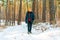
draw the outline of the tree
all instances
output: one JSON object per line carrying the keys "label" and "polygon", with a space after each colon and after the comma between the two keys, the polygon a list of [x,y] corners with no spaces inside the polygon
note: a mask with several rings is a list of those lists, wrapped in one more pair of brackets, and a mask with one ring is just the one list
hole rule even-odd
{"label": "tree", "polygon": [[32,10],[35,14],[35,4],[36,0],[33,0],[32,5]]}
{"label": "tree", "polygon": [[13,18],[13,25],[15,25],[15,14],[16,4],[16,0],[14,0],[14,7]]}
{"label": "tree", "polygon": [[27,5],[27,11],[29,6],[28,5],[28,0],[26,0],[27,2],[26,1]]}
{"label": "tree", "polygon": [[43,22],[46,22],[46,0],[43,0],[43,7],[42,18]]}
{"label": "tree", "polygon": [[10,0],[8,0],[7,12],[8,17],[7,15],[8,20],[7,18],[8,22],[8,25],[10,25]]}
{"label": "tree", "polygon": [[42,2],[43,4],[42,0],[39,0],[39,21],[42,22],[42,12],[43,8],[42,5],[43,7]]}
{"label": "tree", "polygon": [[39,12],[38,7],[38,0],[36,0],[36,5],[37,11],[36,9],[37,13],[37,19],[39,19],[39,16],[38,13],[39,15],[38,10]]}
{"label": "tree", "polygon": [[22,0],[20,0],[20,5],[19,9],[18,20],[18,25],[19,25],[21,21],[21,17],[22,9]]}
{"label": "tree", "polygon": [[55,22],[55,11],[54,0],[49,0],[49,4],[50,14],[50,24],[56,23]]}
{"label": "tree", "polygon": [[35,16],[35,23],[39,22],[36,20],[39,20],[39,14],[38,10],[39,12],[38,5],[39,7],[38,2],[38,0],[33,0],[32,5],[32,11],[34,12]]}
{"label": "tree", "polygon": [[[1,12],[1,5],[0,7],[0,14]],[[1,23],[1,17],[0,18],[0,25]],[[1,13],[0,15],[1,16]]]}
{"label": "tree", "polygon": [[6,13],[6,18],[5,25],[8,25],[7,20],[7,10],[8,0],[6,2],[6,10],[5,15]]}

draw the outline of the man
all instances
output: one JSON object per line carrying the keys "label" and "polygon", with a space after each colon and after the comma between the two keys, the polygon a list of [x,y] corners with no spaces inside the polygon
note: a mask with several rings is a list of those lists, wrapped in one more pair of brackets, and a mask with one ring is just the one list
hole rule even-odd
{"label": "man", "polygon": [[29,9],[26,14],[25,22],[27,23],[28,27],[28,34],[31,33],[32,26],[34,19],[34,14],[31,9]]}

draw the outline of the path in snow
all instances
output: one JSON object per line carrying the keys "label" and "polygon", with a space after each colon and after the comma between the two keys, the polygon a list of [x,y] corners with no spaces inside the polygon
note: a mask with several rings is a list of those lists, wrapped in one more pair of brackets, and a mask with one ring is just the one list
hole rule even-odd
{"label": "path in snow", "polygon": [[27,34],[27,25],[24,23],[20,24],[22,25],[16,26],[11,27],[11,26],[3,30],[5,31],[1,32],[0,33],[0,40],[60,40],[60,28],[53,28],[55,29],[52,28],[48,30],[47,30],[44,32],[39,31],[34,29],[32,29],[32,34]]}

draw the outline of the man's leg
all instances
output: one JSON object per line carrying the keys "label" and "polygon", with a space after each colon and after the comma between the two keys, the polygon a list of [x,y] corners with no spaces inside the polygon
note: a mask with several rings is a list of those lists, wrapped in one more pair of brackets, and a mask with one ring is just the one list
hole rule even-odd
{"label": "man's leg", "polygon": [[32,23],[28,23],[28,34],[31,33],[32,25]]}
{"label": "man's leg", "polygon": [[28,33],[29,31],[29,22],[28,24]]}
{"label": "man's leg", "polygon": [[28,25],[28,32],[30,32],[30,27],[31,27],[29,22]]}
{"label": "man's leg", "polygon": [[30,32],[31,34],[32,27],[32,23],[30,23]]}

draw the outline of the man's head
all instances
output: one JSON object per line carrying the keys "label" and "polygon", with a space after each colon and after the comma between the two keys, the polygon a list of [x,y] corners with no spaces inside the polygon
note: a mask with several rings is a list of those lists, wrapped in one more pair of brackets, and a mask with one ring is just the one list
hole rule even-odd
{"label": "man's head", "polygon": [[31,12],[32,10],[32,8],[28,8],[28,11]]}

